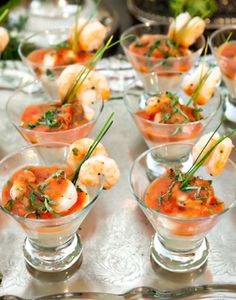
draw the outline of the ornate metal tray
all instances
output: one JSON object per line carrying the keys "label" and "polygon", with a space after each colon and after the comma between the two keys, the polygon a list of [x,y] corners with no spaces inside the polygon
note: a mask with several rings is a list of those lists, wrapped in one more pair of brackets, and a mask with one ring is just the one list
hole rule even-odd
{"label": "ornate metal tray", "polygon": [[[110,191],[104,191],[97,203],[82,225],[79,231],[84,248],[82,266],[75,266],[74,270],[57,275],[36,273],[25,266],[21,249],[24,235],[19,226],[0,212],[0,270],[3,274],[3,280],[0,288],[0,299],[11,300],[18,299],[13,297],[1,297],[5,295],[15,295],[29,299],[33,299],[47,295],[66,293],[66,295],[43,298],[44,299],[150,299],[158,298],[163,299],[219,299],[231,299],[236,298],[236,240],[235,230],[236,226],[236,210],[232,210],[216,227],[208,236],[211,247],[211,253],[207,264],[198,271],[186,274],[178,274],[170,273],[161,269],[150,260],[149,247],[149,242],[154,231],[130,193],[127,179],[130,166],[135,158],[147,148],[131,120],[122,100],[112,100],[107,103],[92,135],[96,134],[101,125],[111,112],[115,111],[115,120],[113,128],[103,141],[105,145],[119,164],[121,171],[121,178],[119,184]],[[26,144],[7,119],[5,111],[5,104],[12,91],[2,89],[0,104],[0,158],[19,147]],[[126,77],[118,78],[112,72],[111,76],[114,82],[116,77],[117,84],[123,85]],[[214,128],[223,113],[220,112],[210,127]],[[236,150],[234,149],[232,157],[236,162]],[[153,288],[140,288],[146,285]],[[178,292],[172,293],[173,289]],[[98,293],[109,293],[107,295]],[[211,287],[205,285],[215,285]],[[166,290],[170,292],[160,292]],[[74,295],[70,293],[78,292]]]}

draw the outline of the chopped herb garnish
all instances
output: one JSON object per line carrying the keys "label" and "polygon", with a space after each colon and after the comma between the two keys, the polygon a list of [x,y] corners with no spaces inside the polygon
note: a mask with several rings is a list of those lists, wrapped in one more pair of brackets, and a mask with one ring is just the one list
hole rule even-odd
{"label": "chopped herb garnish", "polygon": [[46,75],[51,78],[54,78],[55,76],[51,70],[50,69],[46,69]]}
{"label": "chopped herb garnish", "polygon": [[12,211],[14,203],[12,199],[10,199],[7,204],[9,212],[10,211]]}
{"label": "chopped herb garnish", "polygon": [[51,176],[53,177],[51,178],[57,178],[63,175],[64,176],[65,175],[65,171],[63,170],[59,170]]}
{"label": "chopped herb garnish", "polygon": [[78,149],[77,148],[73,148],[72,151],[72,152],[74,156],[78,156]]}

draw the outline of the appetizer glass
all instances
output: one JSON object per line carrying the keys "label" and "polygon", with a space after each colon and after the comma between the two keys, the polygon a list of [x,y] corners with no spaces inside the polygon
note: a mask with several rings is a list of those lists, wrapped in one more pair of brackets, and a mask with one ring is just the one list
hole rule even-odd
{"label": "appetizer glass", "polygon": [[132,193],[156,232],[152,238],[150,249],[152,257],[156,263],[166,270],[174,272],[188,272],[200,268],[207,260],[209,253],[209,244],[205,236],[231,208],[236,205],[236,188],[235,184],[236,176],[236,166],[232,161],[228,161],[225,169],[219,177],[211,177],[203,166],[196,174],[207,180],[213,180],[213,186],[217,197],[224,202],[225,206],[224,210],[220,213],[208,217],[190,218],[185,218],[170,216],[161,213],[148,207],[144,201],[145,194],[149,186],[154,179],[164,175],[168,169],[176,167],[185,172],[190,168],[193,162],[191,151],[193,145],[188,143],[175,143],[173,144],[166,144],[152,148],[140,155],[135,161],[131,169],[129,176],[130,186]]}
{"label": "appetizer glass", "polygon": [[151,97],[159,93],[168,91],[174,93],[182,99],[183,103],[187,103],[189,98],[182,92],[180,88],[176,88],[175,85],[171,85],[172,73],[170,73],[170,88],[163,84],[163,76],[153,73],[150,75],[146,75],[153,80],[151,80],[144,78],[143,82],[139,81],[135,81],[127,86],[124,96],[124,102],[136,125],[149,148],[161,144],[171,142],[177,142],[186,141],[194,143],[195,140],[199,138],[205,128],[212,118],[214,116],[221,106],[221,96],[219,91],[217,90],[207,105],[201,106],[203,110],[201,113],[203,115],[203,119],[193,122],[178,124],[167,124],[151,121],[141,117],[136,113],[141,110],[145,109],[147,100]]}
{"label": "appetizer glass", "polygon": [[[30,60],[28,56],[36,50],[41,50],[43,51],[48,49],[52,50],[54,49],[56,50],[60,44],[62,45],[68,41],[70,28],[59,28],[55,29],[50,29],[38,32],[22,40],[19,46],[18,51],[20,56],[22,60],[28,67],[32,71],[36,78],[40,80],[43,86],[53,98],[57,95],[57,79],[61,73],[68,65],[73,64],[73,62],[68,61],[68,64],[64,65],[56,66],[51,66],[52,62],[49,60],[48,64],[38,63]],[[87,60],[82,55],[80,63],[84,64]]]}
{"label": "appetizer glass", "polygon": [[[228,25],[230,26],[225,26],[218,30],[212,33],[209,40],[209,44],[212,52],[220,68],[223,77],[224,83],[225,83],[229,93],[227,98],[225,116],[226,114],[227,119],[233,122],[236,122],[236,60],[236,56],[235,52],[230,54],[230,57],[223,56],[220,52],[220,47],[224,47],[224,45],[236,44],[236,25]],[[228,42],[227,40],[230,35],[230,39]]]}
{"label": "appetizer glass", "polygon": [[188,55],[180,57],[172,57],[164,59],[162,58],[154,58],[141,55],[135,53],[129,49],[130,45],[138,38],[142,37],[144,35],[160,35],[160,38],[166,37],[169,29],[169,24],[151,23],[147,24],[135,25],[127,30],[122,34],[121,39],[128,35],[132,35],[134,36],[121,42],[122,47],[128,59],[132,65],[135,71],[137,76],[140,80],[144,81],[145,74],[165,72],[186,72],[190,70],[199,57],[205,45],[205,39],[203,35],[196,40],[196,42],[188,49],[191,51]]}
{"label": "appetizer glass", "polygon": [[[87,190],[90,200],[88,204],[77,212],[61,217],[50,219],[32,219],[23,217],[13,214],[7,210],[0,204],[0,208],[8,215],[16,220],[26,233],[26,238],[23,246],[24,258],[28,264],[37,270],[45,272],[58,272],[67,269],[75,263],[79,258],[82,252],[82,245],[78,234],[76,233],[80,225],[95,203],[103,187],[103,182],[100,186],[93,188],[88,187]],[[35,145],[29,145],[5,157],[0,163],[0,188],[1,192],[9,177],[13,175],[17,170],[26,166],[35,165],[66,165],[66,161],[69,148],[69,144],[63,143],[44,143]]]}
{"label": "appetizer glass", "polygon": [[9,119],[14,126],[26,141],[33,144],[37,143],[46,142],[61,142],[72,143],[76,140],[82,138],[87,137],[95,125],[97,120],[102,112],[104,104],[102,99],[98,98],[90,107],[94,110],[95,114],[93,118],[89,121],[83,125],[71,129],[51,132],[38,131],[21,127],[21,117],[23,112],[27,106],[39,103],[56,102],[60,101],[52,101],[46,92],[42,89],[40,84],[38,81],[34,81],[23,87],[14,92],[7,102],[6,110]]}

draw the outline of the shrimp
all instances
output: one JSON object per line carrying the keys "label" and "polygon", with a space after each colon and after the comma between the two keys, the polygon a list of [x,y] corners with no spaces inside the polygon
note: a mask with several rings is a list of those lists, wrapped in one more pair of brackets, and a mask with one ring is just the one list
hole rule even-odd
{"label": "shrimp", "polygon": [[85,161],[83,165],[81,167],[79,175],[79,179],[82,183],[82,184],[90,186],[96,186],[100,184],[101,182],[101,178],[100,174],[104,176],[104,189],[109,189],[114,185],[116,184],[120,176],[120,172],[118,167],[115,161],[112,159],[102,155],[98,155],[96,156],[90,157],[89,159]]}
{"label": "shrimp", "polygon": [[203,33],[205,29],[205,24],[204,20],[199,17],[194,17],[178,32],[180,35],[180,45],[181,45],[186,48],[190,47]]}
{"label": "shrimp", "polygon": [[[67,164],[74,172],[77,167],[88,151],[94,140],[89,138],[83,138],[72,143],[70,146],[67,158]],[[104,146],[100,143],[99,143],[92,153],[92,156],[98,155],[102,155],[103,156],[108,157],[108,154]]]}
{"label": "shrimp", "polygon": [[175,34],[179,32],[187,23],[188,22],[190,21],[191,17],[189,13],[187,12],[185,12],[180,14],[174,19],[173,19],[170,25],[168,33],[169,38],[173,38]]}
{"label": "shrimp", "polygon": [[[110,91],[107,80],[103,75],[96,72],[92,70],[83,83],[79,88],[76,95],[78,100],[85,104],[90,104],[96,101],[97,97],[101,97],[104,100],[108,100],[110,96]],[[58,79],[58,87],[60,98],[64,99],[68,91],[73,85],[76,79],[79,75],[84,67],[84,66],[79,64],[71,65],[64,69]],[[81,81],[89,69],[87,69],[81,77]]]}
{"label": "shrimp", "polygon": [[13,184],[10,190],[10,195],[12,200],[16,200],[24,198],[25,195],[27,191],[27,182],[30,183],[35,182],[36,178],[34,174],[34,173],[29,170],[24,170],[21,172],[19,172],[13,182]]}
{"label": "shrimp", "polygon": [[160,96],[162,97],[154,96],[148,99],[147,104],[146,110],[148,113],[149,114],[155,114],[159,112],[161,107],[164,103],[170,103],[171,101],[171,100],[168,96],[164,95]]}
{"label": "shrimp", "polygon": [[199,17],[195,17],[191,19],[191,17],[189,13],[185,12],[186,13],[182,13],[176,17],[176,19],[171,22],[168,34],[169,38],[170,38],[174,39],[174,41],[180,43],[178,44],[184,47],[187,48],[193,44],[197,39],[197,38],[203,34],[205,28],[205,24],[204,20]]}
{"label": "shrimp", "polygon": [[52,207],[52,208],[55,212],[60,213],[66,211],[72,207],[77,201],[78,196],[76,188],[72,182],[66,178],[64,172],[62,171],[60,175],[57,176],[53,175],[48,178],[45,182],[46,186],[44,190],[44,195],[46,195],[53,201],[57,203],[50,206]]}
{"label": "shrimp", "polygon": [[202,63],[195,69],[193,73],[189,74],[187,74],[184,78],[181,86],[183,90],[187,95],[192,96],[198,86],[201,79],[203,77],[206,75],[209,69],[208,65],[204,63]]}
{"label": "shrimp", "polygon": [[82,104],[83,110],[83,111],[85,118],[89,121],[93,119],[95,115],[95,112],[92,108],[85,104]]}
{"label": "shrimp", "polygon": [[[87,21],[85,18],[80,18],[78,22],[77,27],[76,29],[78,34],[78,38],[77,42],[78,44],[78,48],[83,51],[90,52],[99,49],[102,45],[107,34],[107,28],[103,25],[97,20],[90,21],[87,25],[85,25]],[[69,35],[69,41],[71,42],[73,39],[75,32],[75,24],[71,29]]]}
{"label": "shrimp", "polygon": [[[203,157],[211,148],[217,142],[220,137],[220,136],[217,131],[212,137],[213,131],[212,133],[211,131],[210,133],[203,135],[199,140],[194,146],[192,150],[192,153],[194,161],[197,159],[197,161],[200,161]],[[209,159],[209,158],[203,163],[206,165]],[[208,140],[210,142],[207,145]],[[209,140],[211,136],[212,136],[210,141]],[[206,148],[203,150],[204,146]],[[200,152],[202,151],[202,153]],[[201,153],[201,156],[200,154]]]}
{"label": "shrimp", "polygon": [[230,138],[225,138],[223,141],[218,144],[211,154],[208,163],[208,168],[207,166],[208,173],[212,176],[219,176],[223,170],[226,164],[232,150],[233,146],[232,142]]}
{"label": "shrimp", "polygon": [[198,104],[201,105],[206,105],[209,101],[215,91],[217,86],[221,79],[221,73],[219,67],[215,67],[210,70],[212,71],[209,71],[209,67],[205,64],[201,64],[196,70],[193,74],[189,75],[186,76],[183,82],[182,87],[186,94],[190,96],[192,96],[198,87],[202,78],[207,75],[208,72],[210,72],[203,83],[199,92],[196,99]]}
{"label": "shrimp", "polygon": [[0,27],[0,53],[3,52],[7,45],[8,45],[9,41],[9,36],[8,32],[4,27]]}

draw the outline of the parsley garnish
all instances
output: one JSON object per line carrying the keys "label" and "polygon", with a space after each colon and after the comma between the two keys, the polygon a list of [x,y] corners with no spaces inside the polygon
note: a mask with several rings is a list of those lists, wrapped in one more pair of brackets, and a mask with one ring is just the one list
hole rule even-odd
{"label": "parsley garnish", "polygon": [[78,156],[78,149],[77,148],[73,148],[72,151],[72,152],[74,156]]}

